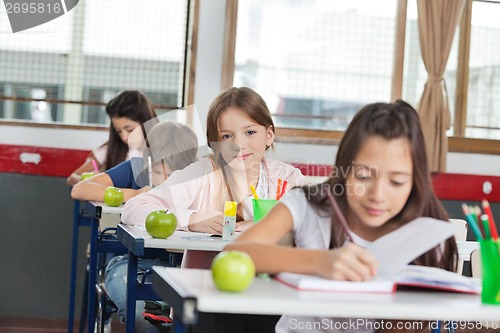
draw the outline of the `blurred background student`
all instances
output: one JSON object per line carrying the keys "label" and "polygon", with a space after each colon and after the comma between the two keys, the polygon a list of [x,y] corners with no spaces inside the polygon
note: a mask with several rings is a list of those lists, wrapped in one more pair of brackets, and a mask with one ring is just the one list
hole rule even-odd
{"label": "blurred background student", "polygon": [[107,103],[106,108],[106,112],[110,119],[109,137],[108,141],[91,152],[83,164],[74,171],[67,179],[67,184],[72,186],[79,182],[82,174],[85,172],[90,172],[95,171],[91,160],[95,161],[99,170],[107,170],[130,158],[133,152],[129,151],[128,139],[131,132],[145,122],[157,117],[156,113],[150,101],[142,92],[135,90],[128,90],[122,92]]}
{"label": "blurred background student", "polygon": [[[196,161],[198,146],[198,141],[194,132],[186,125],[171,121],[164,121],[153,126],[143,141],[143,157],[133,157],[104,172],[77,183],[72,189],[71,195],[73,199],[102,201],[107,186],[114,186],[122,189],[126,201],[140,193],[150,190],[153,186],[157,186],[167,179],[173,171],[182,169]],[[112,257],[107,266],[105,276],[105,285],[108,296],[116,305],[121,321],[125,324],[127,311],[126,302],[126,282],[128,262],[128,255]],[[145,301],[138,301],[136,305],[136,332],[153,333],[159,332],[158,328],[144,319],[142,314],[145,308]],[[158,258],[141,258],[138,264],[139,272],[144,272],[151,269],[152,265],[163,265],[167,263]],[[109,318],[105,323],[105,328],[110,326]],[[137,128],[138,133],[142,136],[142,128]],[[167,310],[164,315],[169,315]],[[151,164],[147,163],[150,158]]]}

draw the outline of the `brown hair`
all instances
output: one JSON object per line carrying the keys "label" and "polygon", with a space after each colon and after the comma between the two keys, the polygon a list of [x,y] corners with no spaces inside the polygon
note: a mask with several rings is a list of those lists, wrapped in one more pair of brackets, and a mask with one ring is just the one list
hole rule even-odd
{"label": "brown hair", "polygon": [[[231,180],[225,172],[223,167],[225,163],[223,159],[220,155],[220,150],[216,143],[221,140],[220,133],[220,120],[223,113],[229,108],[236,108],[242,111],[256,123],[268,129],[270,127],[275,134],[275,126],[270,112],[263,98],[256,92],[250,88],[246,87],[231,87],[221,92],[210,105],[207,117],[207,140],[209,147],[213,149],[215,154],[213,159],[217,167],[221,167],[221,169],[230,200],[235,201],[229,184]],[[242,206],[238,203],[237,221],[243,220]]]}
{"label": "brown hair", "polygon": [[170,171],[181,170],[197,160],[196,156],[198,148],[198,141],[196,135],[190,127],[186,125],[172,121],[164,121],[153,126],[147,135],[146,142],[146,147],[143,154],[146,161],[150,156],[153,163],[164,161],[168,167]]}
{"label": "brown hair", "polygon": [[[434,193],[427,158],[424,139],[418,114],[412,106],[401,100],[391,103],[376,103],[367,105],[356,114],[346,130],[339,146],[334,167],[328,180],[321,184],[303,187],[304,191],[312,204],[323,212],[330,212],[325,190],[330,191],[336,196],[339,205],[345,214],[347,207],[347,199],[344,191],[339,195],[334,189],[345,188],[346,178],[361,147],[368,139],[374,136],[379,136],[385,139],[407,138],[409,142],[413,164],[413,183],[411,192],[405,205],[399,213],[386,223],[405,224],[418,217],[424,216],[444,220],[448,220],[448,215]],[[415,264],[444,268],[448,270],[455,270],[457,259],[457,249],[455,239],[451,238],[446,241],[443,251],[439,246],[421,256],[414,261]],[[345,240],[345,236],[332,215],[332,224],[330,248],[341,246]]]}
{"label": "brown hair", "polygon": [[[142,125],[143,123],[156,117],[156,113],[148,98],[141,92],[136,90],[128,90],[122,92],[107,103],[106,108],[106,112],[110,119],[115,118],[121,118],[125,117]],[[122,162],[126,159],[129,149],[128,144],[123,142],[117,132],[114,128],[112,123],[110,123],[108,146],[106,154],[105,167],[106,170]]]}

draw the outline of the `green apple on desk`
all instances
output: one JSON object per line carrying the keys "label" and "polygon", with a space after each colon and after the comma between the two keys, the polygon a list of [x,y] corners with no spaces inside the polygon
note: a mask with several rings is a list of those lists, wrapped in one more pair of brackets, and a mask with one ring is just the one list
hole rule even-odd
{"label": "green apple on desk", "polygon": [[93,172],[84,172],[81,174],[80,181],[82,181],[91,177],[95,175],[95,173]]}
{"label": "green apple on desk", "polygon": [[124,199],[124,194],[122,190],[118,188],[113,186],[108,186],[110,187],[107,187],[104,193],[104,197],[103,200],[108,206],[113,207],[117,207],[121,205],[123,203]]}
{"label": "green apple on desk", "polygon": [[163,210],[154,210],[148,214],[146,219],[145,226],[147,231],[152,237],[165,239],[171,236],[175,231],[177,227],[177,221],[176,217],[173,213]]}
{"label": "green apple on desk", "polygon": [[211,265],[212,277],[217,288],[222,291],[236,292],[240,292],[248,288],[251,284],[255,275],[255,266],[250,256],[246,252],[230,250],[232,251],[224,251],[219,253],[213,260]]}

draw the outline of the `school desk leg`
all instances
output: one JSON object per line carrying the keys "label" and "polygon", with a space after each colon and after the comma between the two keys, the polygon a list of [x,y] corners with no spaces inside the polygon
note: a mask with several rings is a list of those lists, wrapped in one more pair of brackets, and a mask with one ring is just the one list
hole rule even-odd
{"label": "school desk leg", "polygon": [[76,199],[74,203],[73,220],[72,245],[71,266],[70,288],[69,303],[68,326],[68,333],[73,333],[74,317],[75,303],[76,281],[77,262],[79,233],[79,223],[80,213],[79,215],[80,202]]}
{"label": "school desk leg", "polygon": [[135,319],[136,305],[137,285],[138,257],[129,251],[128,261],[127,280],[127,307],[126,330],[127,333],[134,333],[135,329]]}
{"label": "school desk leg", "polygon": [[97,245],[98,231],[99,221],[95,218],[91,218],[91,226],[90,249],[89,267],[88,270],[89,274],[88,293],[88,332],[92,333],[94,332],[96,312],[96,291],[97,269]]}

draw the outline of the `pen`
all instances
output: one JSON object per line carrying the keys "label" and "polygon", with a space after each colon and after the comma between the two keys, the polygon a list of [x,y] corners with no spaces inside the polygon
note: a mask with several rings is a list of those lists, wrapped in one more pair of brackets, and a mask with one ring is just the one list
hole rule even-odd
{"label": "pen", "polygon": [[329,199],[331,205],[333,209],[336,213],[339,219],[348,239],[351,242],[353,242],[352,236],[351,236],[349,228],[344,216],[341,211],[337,203],[332,194],[328,189],[327,191],[327,195]]}
{"label": "pen", "polygon": [[148,164],[148,174],[149,182],[149,186],[153,187],[152,170],[152,161],[151,156],[148,156],[147,160]]}

